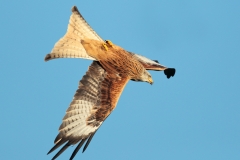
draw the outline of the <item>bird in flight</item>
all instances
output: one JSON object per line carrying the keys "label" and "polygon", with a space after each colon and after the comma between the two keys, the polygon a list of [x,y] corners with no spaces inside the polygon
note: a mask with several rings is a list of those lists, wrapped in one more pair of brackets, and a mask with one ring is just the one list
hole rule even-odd
{"label": "bird in flight", "polygon": [[143,56],[127,51],[108,40],[104,41],[90,26],[85,20],[78,10],[76,6],[73,6],[66,34],[57,42],[51,52],[45,56],[45,61],[58,58],[79,58],[93,60],[93,61],[88,70],[81,80],[80,80],[78,88],[68,108],[59,128],[59,133],[55,139],[55,144],[48,153],[49,154],[61,146],[64,145],[52,159],[55,159],[70,146],[73,145],[78,144],[69,159],[72,160],[84,143],[83,153],[86,150],[94,135],[104,121],[111,113],[115,108],[122,92],[125,86],[129,80],[140,81],[146,82],[152,84],[153,80],[148,70],[164,71],[165,75],[169,78],[175,74],[175,69],[166,67],[162,65],[157,61],[151,60]]}

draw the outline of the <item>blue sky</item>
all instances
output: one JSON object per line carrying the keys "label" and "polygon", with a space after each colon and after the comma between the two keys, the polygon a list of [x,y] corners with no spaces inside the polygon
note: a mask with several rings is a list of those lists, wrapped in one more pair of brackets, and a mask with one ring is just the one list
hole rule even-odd
{"label": "blue sky", "polygon": [[[132,82],[128,83],[120,99],[117,107],[95,135],[90,145],[84,154],[79,153],[74,159],[113,159],[117,160],[128,159],[185,160],[240,160],[240,78],[239,74],[240,46],[240,1],[234,0],[223,1],[211,0],[198,0],[168,1],[164,0],[132,1],[123,0],[119,1],[74,1],[37,1],[23,0],[21,1],[1,1],[0,10],[0,42],[1,46],[0,61],[1,80],[0,86],[1,130],[0,159],[25,159],[46,160],[51,159],[54,154],[45,155],[52,146],[61,121],[78,85],[78,82],[86,72],[91,61],[76,59],[61,59],[44,62],[45,55],[50,52],[55,43],[65,34],[72,6],[76,4],[82,14],[95,31],[104,39],[109,39],[114,43],[128,50],[159,61],[163,65],[176,68],[176,76],[168,80],[162,72],[151,72],[154,80],[154,85]],[[75,147],[71,147],[57,159],[68,159]]]}

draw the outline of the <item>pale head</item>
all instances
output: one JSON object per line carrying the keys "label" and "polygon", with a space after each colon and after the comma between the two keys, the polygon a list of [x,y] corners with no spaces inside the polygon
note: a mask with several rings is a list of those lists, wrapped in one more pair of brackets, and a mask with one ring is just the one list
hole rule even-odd
{"label": "pale head", "polygon": [[149,83],[152,85],[153,84],[153,80],[151,74],[146,70],[144,70],[144,72],[141,76],[141,80]]}
{"label": "pale head", "polygon": [[132,79],[130,80],[136,81],[149,82],[147,83],[153,84],[153,80],[151,74],[146,70],[145,69],[142,75],[141,73],[141,76],[136,79]]}

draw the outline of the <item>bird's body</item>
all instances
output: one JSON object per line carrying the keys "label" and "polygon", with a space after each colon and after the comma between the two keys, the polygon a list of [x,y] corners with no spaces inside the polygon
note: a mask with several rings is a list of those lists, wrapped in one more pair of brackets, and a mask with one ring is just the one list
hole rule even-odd
{"label": "bird's body", "polygon": [[67,110],[62,123],[59,129],[59,133],[54,141],[55,145],[48,153],[49,154],[60,146],[65,144],[53,158],[55,159],[65,150],[71,145],[78,144],[70,159],[73,159],[76,154],[83,144],[86,142],[83,151],[85,151],[96,132],[108,116],[109,116],[116,106],[120,96],[124,88],[129,80],[144,81],[152,84],[153,82],[151,75],[147,70],[155,70],[164,71],[168,78],[169,78],[175,74],[175,69],[168,68],[159,64],[159,63],[142,56],[127,51],[109,41],[103,41],[91,27],[86,22],[75,5],[72,9],[72,14],[69,23],[67,32],[64,37],[59,40],[55,45],[51,53],[46,55],[45,60],[46,61],[57,58],[80,58],[94,60],[86,73],[80,81],[78,89],[75,94],[72,102]]}
{"label": "bird's body", "polygon": [[[106,44],[107,49],[105,49],[102,42],[96,40],[92,40],[88,39],[86,40],[82,40],[81,42],[84,48],[89,55],[97,60],[98,60],[105,70],[114,77],[116,76],[120,78],[121,77],[125,77],[131,79],[141,80],[144,81],[141,77],[145,72],[147,72],[143,65],[137,60],[133,57],[134,56],[122,48],[114,44]],[[149,79],[145,80],[146,81]]]}

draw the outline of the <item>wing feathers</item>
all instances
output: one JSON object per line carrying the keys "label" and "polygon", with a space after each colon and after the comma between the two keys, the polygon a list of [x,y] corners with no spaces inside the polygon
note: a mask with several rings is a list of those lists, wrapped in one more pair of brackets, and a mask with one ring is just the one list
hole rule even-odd
{"label": "wing feathers", "polygon": [[176,69],[174,68],[169,68],[162,65],[157,61],[159,60],[151,60],[143,56],[130,52],[129,53],[133,55],[133,57],[139,61],[144,67],[147,70],[163,71],[165,72],[163,73],[167,76],[168,80],[169,78],[174,76],[176,71]]}
{"label": "wing feathers", "polygon": [[88,139],[84,147],[82,152],[84,152],[87,148],[91,141],[93,137],[96,132],[95,130],[95,132],[91,134],[91,135]]}
{"label": "wing feathers", "polygon": [[73,153],[71,158],[73,158],[86,140],[88,139],[83,151],[85,151],[92,139],[95,133],[102,123],[109,115],[115,108],[122,91],[126,84],[130,80],[127,78],[121,77],[121,79],[111,77],[111,75],[103,69],[99,62],[94,61],[90,66],[86,74],[79,83],[79,86],[69,107],[67,110],[62,123],[59,128],[59,133],[55,140],[55,146],[47,153],[50,153],[66,142],[67,142],[57,154],[52,158],[54,159],[58,157],[62,152],[68,148],[68,146],[73,145],[81,141]]}
{"label": "wing feathers", "polygon": [[57,142],[58,143],[54,145],[47,154],[49,154],[55,150],[67,141],[66,139],[61,139],[61,140]]}
{"label": "wing feathers", "polygon": [[88,107],[88,109],[86,110],[82,109],[84,108],[80,109],[83,111],[78,110],[74,110],[66,113],[66,114],[63,119],[64,121],[68,120],[77,119],[77,118],[81,119],[82,116],[80,115],[84,114],[88,114],[92,111],[91,110],[92,107]]}
{"label": "wing feathers", "polygon": [[159,62],[155,60],[151,60],[141,55],[136,54],[131,52],[128,52],[133,55],[133,57],[139,61],[144,67],[145,69],[150,70],[156,70],[161,71],[166,69],[167,67],[164,66],[158,63]]}
{"label": "wing feathers", "polygon": [[[72,10],[73,14],[72,19],[76,22],[78,23],[76,24],[80,24],[79,26],[83,27],[78,29],[82,30],[80,29],[84,28],[83,29],[86,31],[82,33],[85,38],[93,39],[101,41],[103,41],[101,37],[99,36],[98,35],[91,27],[86,21],[83,17],[78,10],[76,6],[73,6]],[[77,26],[78,26],[78,25],[74,25]]]}
{"label": "wing feathers", "polygon": [[176,71],[175,68],[166,68],[168,69],[164,70],[164,74],[167,76],[168,80],[169,78],[174,76]]}
{"label": "wing feathers", "polygon": [[95,60],[94,58],[88,55],[81,43],[81,40],[86,39],[84,38],[97,40],[99,41],[103,41],[97,34],[84,19],[78,10],[76,6],[75,5],[72,9],[72,14],[69,21],[68,28],[66,33],[55,45],[51,52],[51,53],[46,55],[45,60],[46,61],[57,58],[81,58],[86,59]]}
{"label": "wing feathers", "polygon": [[81,140],[81,141],[75,149],[70,158],[70,160],[72,160],[75,156],[84,143],[86,140],[87,139],[85,139]]}
{"label": "wing feathers", "polygon": [[62,153],[71,145],[69,141],[68,143],[63,146],[60,150],[52,159],[53,160],[54,160]]}
{"label": "wing feathers", "polygon": [[90,108],[94,104],[96,100],[88,99],[88,101],[84,100],[73,100],[66,112],[68,113],[69,112],[73,110],[75,110],[80,109],[78,110]]}

